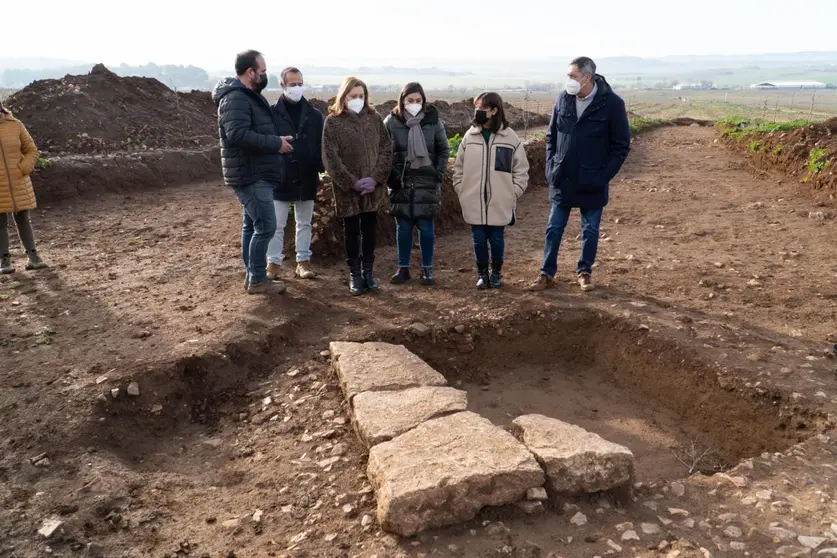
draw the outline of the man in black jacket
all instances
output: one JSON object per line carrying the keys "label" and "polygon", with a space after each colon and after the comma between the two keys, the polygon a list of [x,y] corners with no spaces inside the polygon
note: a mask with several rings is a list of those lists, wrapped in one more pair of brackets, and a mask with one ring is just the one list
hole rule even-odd
{"label": "man in black jacket", "polygon": [[592,271],[597,253],[599,232],[603,211],[609,200],[609,184],[616,176],[630,151],[630,132],[628,118],[624,102],[613,90],[602,75],[596,74],[596,65],[590,58],[580,57],[570,63],[564,92],[557,97],[546,137],[546,178],[550,188],[551,208],[546,231],[543,265],[538,279],[531,284],[531,290],[540,291],[553,286],[557,268],[557,258],[564,231],[573,208],[580,209],[582,236],[581,254],[576,269],[578,283],[583,291],[593,290]]}
{"label": "man in black jacket", "polygon": [[293,137],[293,151],[284,155],[284,176],[274,191],[274,205],[277,224],[275,233],[267,252],[267,278],[274,279],[278,277],[284,257],[284,233],[292,203],[296,230],[295,243],[297,264],[295,274],[302,279],[314,279],[315,273],[310,269],[313,212],[320,182],[319,174],[324,172],[322,156],[323,115],[304,98],[304,83],[301,71],[294,67],[288,67],[281,72],[282,95],[273,108],[279,135]]}
{"label": "man in black jacket", "polygon": [[267,85],[266,65],[263,57],[258,51],[250,50],[239,54],[236,59],[236,78],[225,78],[217,84],[212,94],[213,101],[218,108],[219,130],[223,173],[225,184],[233,188],[243,206],[242,257],[246,271],[245,288],[249,294],[283,293],[285,289],[283,284],[269,280],[266,274],[266,255],[268,244],[276,229],[276,221],[272,202],[274,188],[282,179],[282,154],[293,151],[290,143],[278,133],[271,107],[261,93]]}

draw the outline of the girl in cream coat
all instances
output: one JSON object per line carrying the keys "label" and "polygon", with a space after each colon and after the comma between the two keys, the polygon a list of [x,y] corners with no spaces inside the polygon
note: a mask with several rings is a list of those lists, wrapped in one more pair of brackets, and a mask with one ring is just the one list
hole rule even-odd
{"label": "girl in cream coat", "polygon": [[[529,165],[522,142],[517,135],[509,126],[505,116],[502,99],[496,92],[486,92],[475,98],[475,111],[474,124],[462,140],[455,162],[453,184],[460,201],[465,222],[472,226],[472,235],[478,274],[477,289],[502,288],[502,270],[505,246],[504,235],[505,227],[514,224],[517,201],[527,188]],[[489,260],[491,267],[489,275]]]}

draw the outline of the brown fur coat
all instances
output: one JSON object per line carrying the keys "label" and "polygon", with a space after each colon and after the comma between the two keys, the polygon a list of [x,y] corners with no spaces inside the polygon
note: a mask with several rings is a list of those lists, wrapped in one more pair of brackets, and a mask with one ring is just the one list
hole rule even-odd
{"label": "brown fur coat", "polygon": [[[376,212],[389,205],[386,182],[391,168],[392,156],[391,140],[380,116],[373,110],[364,110],[359,115],[347,110],[339,115],[329,115],[325,120],[323,136],[323,158],[326,169],[331,178],[337,216],[343,218],[354,216],[366,212]],[[376,183],[375,191],[363,197],[351,187],[363,177],[372,177]]]}

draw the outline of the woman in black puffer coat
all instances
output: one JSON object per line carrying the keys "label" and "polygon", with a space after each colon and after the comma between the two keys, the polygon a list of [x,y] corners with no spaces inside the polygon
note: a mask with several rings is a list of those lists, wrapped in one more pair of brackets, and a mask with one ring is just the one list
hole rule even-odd
{"label": "woman in black puffer coat", "polygon": [[398,104],[384,122],[392,139],[393,155],[393,165],[388,181],[391,214],[396,218],[398,269],[391,279],[392,283],[400,284],[410,280],[410,266],[414,229],[418,229],[421,252],[421,284],[433,285],[433,255],[435,240],[434,222],[441,209],[441,188],[449,157],[449,148],[444,126],[435,107],[427,103],[424,91],[420,83],[412,82],[403,87]]}

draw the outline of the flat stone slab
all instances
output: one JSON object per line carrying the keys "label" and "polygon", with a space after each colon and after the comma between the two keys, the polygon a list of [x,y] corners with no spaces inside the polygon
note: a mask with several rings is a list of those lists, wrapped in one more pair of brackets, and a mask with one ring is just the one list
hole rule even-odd
{"label": "flat stone slab", "polygon": [[365,343],[331,342],[330,347],[332,361],[346,399],[351,402],[357,394],[369,391],[390,391],[423,386],[443,386],[447,384],[445,378],[417,356],[401,345],[373,342]]}
{"label": "flat stone slab", "polygon": [[401,391],[365,392],[356,395],[352,401],[352,405],[356,429],[363,442],[370,447],[394,438],[418,426],[428,420],[449,413],[464,411],[467,405],[467,393],[450,387],[434,387],[409,388]]}
{"label": "flat stone slab", "polygon": [[370,451],[367,474],[376,490],[378,520],[384,530],[404,536],[411,536],[427,529],[449,525],[472,519],[483,507],[507,505],[522,500],[530,488],[541,486],[545,479],[543,471],[531,453],[509,433],[477,414],[466,411],[428,421],[390,441],[374,446]]}
{"label": "flat stone slab", "polygon": [[628,448],[605,440],[598,435],[575,425],[541,415],[533,414],[519,417],[512,422],[523,430],[523,442],[543,466],[548,478],[547,486],[557,493],[589,493],[614,489],[625,486],[632,482],[634,470],[634,456]]}

